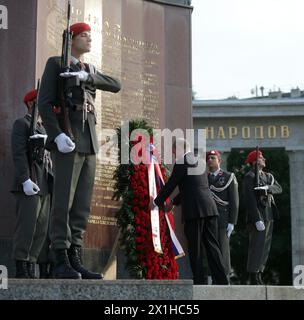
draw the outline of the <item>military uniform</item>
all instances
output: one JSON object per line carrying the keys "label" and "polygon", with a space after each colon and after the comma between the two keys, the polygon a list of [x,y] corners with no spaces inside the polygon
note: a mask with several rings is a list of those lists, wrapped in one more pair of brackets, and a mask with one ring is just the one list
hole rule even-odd
{"label": "military uniform", "polygon": [[[69,115],[69,119],[76,147],[74,151],[69,153],[61,153],[57,149],[53,150],[54,168],[55,175],[53,201],[51,220],[51,241],[54,251],[71,249],[77,256],[83,244],[83,236],[86,229],[90,208],[94,182],[96,165],[96,155],[98,151],[98,143],[96,131],[97,118],[94,104],[96,89],[117,93],[120,89],[120,83],[116,80],[101,73],[93,66],[85,64],[85,70],[90,74],[87,80],[80,86],[71,87]],[[39,97],[39,110],[47,131],[50,143],[63,131],[53,107],[60,105],[58,91],[61,70],[60,63],[60,57],[51,57],[47,62],[42,79]],[[71,73],[83,70],[83,66],[73,58],[70,68]],[[83,125],[84,111],[86,115],[86,119]]]}
{"label": "military uniform", "polygon": [[229,237],[227,235],[227,228],[228,224],[236,225],[237,221],[239,204],[238,183],[234,174],[220,170],[219,170],[215,176],[211,171],[208,175],[209,186],[214,199],[216,203],[219,214],[218,225],[218,232],[220,248],[223,256],[223,260],[225,268],[226,274],[229,275],[231,270]]}
{"label": "military uniform", "polygon": [[[278,210],[275,203],[273,195],[282,193],[282,189],[278,182],[275,179],[272,174],[261,171],[260,172],[259,182],[260,186],[268,186],[268,190],[264,191],[264,190],[259,191],[258,196],[254,190],[255,184],[255,174],[253,171],[249,171],[244,178],[244,193],[247,212],[247,221],[249,232],[249,244],[247,266],[247,271],[250,273],[256,273],[263,272],[269,255],[271,245],[273,225],[273,221],[279,218]],[[265,230],[259,232],[254,224],[259,221],[265,222]]]}
{"label": "military uniform", "polygon": [[[11,136],[11,142],[13,159],[15,170],[13,185],[11,190],[15,196],[16,202],[16,213],[17,219],[14,236],[13,256],[17,263],[17,277],[20,270],[20,263],[22,277],[26,277],[26,261],[29,268],[33,268],[33,263],[36,263],[44,241],[46,237],[50,207],[50,191],[52,184],[52,173],[51,162],[48,151],[44,152],[43,163],[34,163],[35,182],[41,190],[35,195],[29,196],[24,193],[22,183],[30,179],[29,152],[29,145],[28,145],[30,134],[31,115],[27,114],[26,116],[15,121]],[[43,125],[37,122],[37,134],[46,134]]]}

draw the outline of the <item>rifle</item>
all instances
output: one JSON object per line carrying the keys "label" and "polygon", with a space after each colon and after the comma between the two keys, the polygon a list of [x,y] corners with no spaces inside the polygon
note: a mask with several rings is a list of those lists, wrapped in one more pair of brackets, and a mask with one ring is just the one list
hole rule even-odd
{"label": "rifle", "polygon": [[[31,117],[30,132],[30,136],[34,135],[36,132],[38,116],[37,99],[36,100],[33,105],[32,110]],[[37,98],[38,96],[38,95],[40,87],[40,79],[38,79],[37,88]]]}
{"label": "rifle", "polygon": [[[259,154],[259,148],[257,145],[256,150],[256,155],[255,172],[255,180],[254,187],[259,187],[260,185],[260,181],[259,168],[258,164]],[[261,202],[262,196],[263,194],[264,193],[259,190],[254,190],[255,192],[257,204],[259,207],[259,205]]]}
{"label": "rifle", "polygon": [[259,187],[260,183],[259,174],[259,168],[258,164],[259,154],[259,148],[260,147],[256,146],[256,156],[255,171],[255,187]]}
{"label": "rifle", "polygon": [[43,137],[39,138],[31,139],[30,136],[37,134],[38,107],[37,102],[39,93],[40,85],[40,79],[38,80],[37,89],[37,98],[33,105],[32,110],[31,116],[30,131],[29,140],[28,138],[29,153],[28,157],[29,163],[30,176],[31,180],[37,183],[37,179],[35,169],[35,163],[40,165],[43,161],[44,155],[44,149],[45,151],[44,145],[45,145]]}
{"label": "rifle", "polygon": [[[71,87],[79,85],[79,81],[77,77],[65,78],[60,77],[59,84],[60,113],[58,115],[58,120],[61,128],[63,132],[71,138],[71,140],[75,140],[72,132],[70,120],[69,115],[69,109],[73,107],[71,100]],[[71,0],[68,1],[67,20],[67,27],[63,34],[62,50],[61,61],[61,73],[68,72],[70,71],[71,45],[73,34],[70,29],[71,9]]]}

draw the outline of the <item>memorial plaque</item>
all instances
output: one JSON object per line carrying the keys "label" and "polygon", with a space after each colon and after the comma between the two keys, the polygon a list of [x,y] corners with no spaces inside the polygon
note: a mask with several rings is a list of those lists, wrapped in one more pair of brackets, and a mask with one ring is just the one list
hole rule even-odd
{"label": "memorial plaque", "polygon": [[[100,125],[99,130],[110,129],[114,130],[121,125],[122,121],[132,120],[140,118],[145,119],[155,128],[160,128],[160,108],[164,107],[161,101],[161,90],[163,82],[163,48],[161,47],[163,32],[162,15],[155,21],[155,13],[150,10],[143,10],[143,3],[134,1],[103,1],[102,53],[102,71],[115,76],[121,80],[123,88],[119,95],[114,95],[110,93],[101,92]],[[116,166],[107,164],[101,160],[102,154],[98,156],[94,194],[92,204],[92,210],[86,235],[86,244],[90,247],[100,246],[104,248],[112,247],[117,231],[115,213],[119,208],[119,203],[111,200],[115,181],[112,179]],[[101,145],[107,137],[103,135],[101,139]],[[123,16],[116,13],[123,12]],[[150,6],[146,2],[144,6]]]}

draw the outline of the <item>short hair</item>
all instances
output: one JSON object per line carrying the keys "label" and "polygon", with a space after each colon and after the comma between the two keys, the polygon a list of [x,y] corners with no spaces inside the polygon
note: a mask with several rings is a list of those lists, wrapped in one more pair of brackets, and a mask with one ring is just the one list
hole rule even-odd
{"label": "short hair", "polygon": [[191,151],[191,146],[190,144],[186,139],[182,138],[178,138],[175,140],[174,141],[172,146],[176,148],[180,148],[183,147],[183,151],[184,149],[186,153],[187,152]]}

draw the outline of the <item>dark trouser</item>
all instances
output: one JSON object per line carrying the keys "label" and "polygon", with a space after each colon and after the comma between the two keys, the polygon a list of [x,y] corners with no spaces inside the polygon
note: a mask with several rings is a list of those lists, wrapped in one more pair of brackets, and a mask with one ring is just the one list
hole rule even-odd
{"label": "dark trouser", "polygon": [[188,249],[194,284],[204,284],[203,263],[203,245],[205,246],[208,262],[212,276],[213,284],[228,284],[228,283],[223,264],[222,255],[220,251],[217,234],[218,230],[217,220],[217,216],[208,217],[190,220],[185,221],[184,229],[186,237],[188,241]]}
{"label": "dark trouser", "polygon": [[247,271],[251,273],[263,272],[268,258],[271,246],[273,226],[273,221],[264,221],[265,227],[265,231],[258,231],[253,223],[248,225],[249,233],[249,246],[248,250]]}
{"label": "dark trouser", "polygon": [[48,225],[46,238],[41,249],[39,256],[37,260],[37,263],[41,264],[45,263],[49,263],[53,261],[54,259],[54,257],[52,257],[50,245],[51,245],[50,234],[50,217]]}
{"label": "dark trouser", "polygon": [[23,193],[15,193],[16,203],[16,209],[17,219],[14,236],[13,257],[16,260],[20,260],[32,262],[36,262],[46,237],[48,224],[50,205],[50,195],[42,196],[38,195],[28,196]]}
{"label": "dark trouser", "polygon": [[230,238],[228,238],[226,228],[220,228],[218,231],[218,236],[220,248],[223,258],[223,262],[225,270],[226,275],[229,276],[231,271],[230,252]]}
{"label": "dark trouser", "polygon": [[82,246],[84,232],[85,232],[90,211],[91,201],[93,190],[96,166],[96,154],[82,154],[75,152],[64,154],[54,150],[54,171],[55,173],[51,219],[51,240],[53,249],[68,249],[71,244]]}

